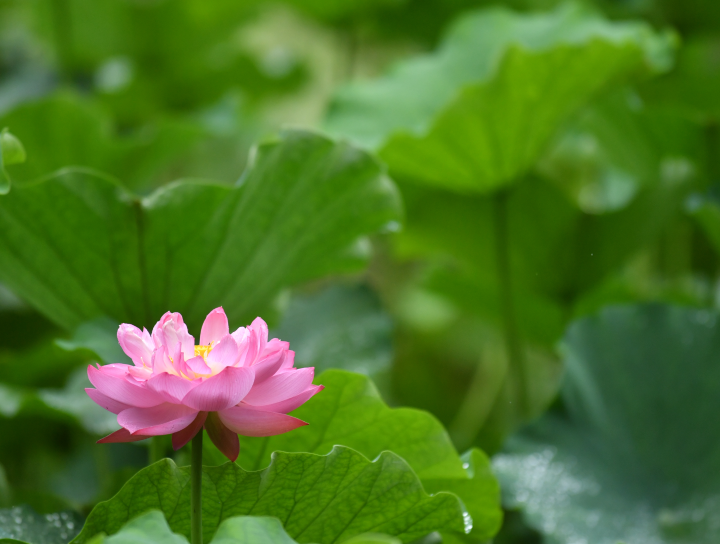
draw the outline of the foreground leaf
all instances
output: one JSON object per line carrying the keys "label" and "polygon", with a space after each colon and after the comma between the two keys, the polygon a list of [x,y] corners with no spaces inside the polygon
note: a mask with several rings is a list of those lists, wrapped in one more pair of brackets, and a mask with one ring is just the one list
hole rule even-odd
{"label": "foreground leaf", "polygon": [[[395,454],[386,451],[372,462],[353,450],[339,446],[326,456],[303,453],[276,452],[269,467],[261,471],[247,472],[232,462],[218,467],[205,467],[203,477],[203,532],[205,540],[209,542],[223,520],[238,515],[274,516],[284,520],[284,526],[289,535],[300,542],[330,543],[371,531],[386,533],[408,542],[434,531],[453,531],[462,533],[465,529],[464,511],[456,496],[446,493],[428,496],[411,468]],[[149,509],[158,508],[164,513],[172,530],[186,536],[190,534],[190,496],[189,467],[179,468],[170,460],[163,460],[142,470],[132,478],[114,498],[95,507],[74,544],[88,542],[96,533],[114,534],[129,519]]]}
{"label": "foreground leaf", "polygon": [[66,512],[42,515],[38,514],[27,506],[19,506],[7,509],[0,509],[0,542],[25,542],[31,544],[65,544],[77,534],[81,525],[80,517],[76,513]]}
{"label": "foreground leaf", "polygon": [[288,536],[278,518],[255,516],[239,516],[223,521],[210,544],[252,544],[256,543],[271,544],[296,544],[295,540]]}
{"label": "foreground leaf", "polygon": [[373,159],[361,151],[307,132],[287,132],[277,141],[259,146],[253,163],[239,184],[233,187],[197,182],[181,182],[169,185],[143,200],[128,194],[112,180],[81,170],[68,170],[44,181],[21,187],[0,199],[0,280],[60,325],[72,329],[81,323],[104,315],[119,321],[149,326],[169,308],[182,312],[192,330],[197,329],[209,309],[223,304],[232,323],[243,324],[270,308],[274,297],[285,287],[328,274],[351,271],[363,264],[366,256],[357,244],[360,238],[381,229],[398,218],[399,202],[396,190]]}
{"label": "foreground leaf", "polygon": [[[253,516],[238,516],[227,519],[221,523],[215,535],[210,544],[298,544],[285,531],[279,520],[273,517]],[[187,539],[172,532],[161,511],[154,510],[141,515],[125,524],[117,533],[109,537],[99,535],[91,540],[91,544],[187,544]],[[380,534],[365,534],[343,541],[348,544],[399,544],[400,540]]]}
{"label": "foreground leaf", "polygon": [[[472,536],[480,540],[489,539],[498,531],[502,516],[499,506],[499,489],[486,456],[478,450],[473,450],[467,459],[460,458],[442,425],[428,412],[407,408],[390,409],[382,400],[371,380],[360,375],[338,370],[329,370],[317,377],[316,382],[326,385],[322,392],[292,414],[312,424],[289,433],[265,438],[242,437],[239,463],[247,469],[256,470],[269,465],[272,451],[310,452],[318,454],[328,454],[337,443],[350,447],[372,459],[386,451],[391,451],[404,459],[416,473],[428,492],[449,491],[460,496],[473,519]],[[215,453],[209,452],[209,457],[217,462],[222,459]],[[214,449],[208,446],[206,451]]]}
{"label": "foreground leaf", "polygon": [[654,305],[609,308],[595,316],[575,322],[566,335],[566,378],[562,393],[569,417],[547,416],[532,428],[508,442],[507,453],[495,458],[494,467],[504,488],[507,507],[523,509],[526,521],[544,535],[548,543],[564,544],[570,541],[586,541],[595,544],[615,544],[619,541],[664,544],[680,542],[711,544],[720,538],[718,508],[720,453],[716,445],[720,439],[720,429],[712,421],[720,406],[716,389],[720,379],[720,367],[715,363],[720,346],[720,328],[718,312]]}
{"label": "foreground leaf", "polygon": [[338,94],[327,122],[330,129],[378,150],[393,174],[461,191],[487,191],[511,182],[534,164],[550,138],[569,115],[596,93],[610,84],[639,72],[667,69],[672,41],[668,36],[655,35],[649,26],[639,23],[612,23],[586,13],[580,8],[566,5],[549,14],[519,15],[505,9],[485,10],[466,16],[454,26],[437,53],[408,62],[386,78],[349,87]]}
{"label": "foreground leaf", "polygon": [[91,544],[187,544],[188,541],[183,536],[173,533],[170,529],[161,511],[154,510],[137,517],[127,523],[114,535],[107,537],[100,535],[92,539]]}

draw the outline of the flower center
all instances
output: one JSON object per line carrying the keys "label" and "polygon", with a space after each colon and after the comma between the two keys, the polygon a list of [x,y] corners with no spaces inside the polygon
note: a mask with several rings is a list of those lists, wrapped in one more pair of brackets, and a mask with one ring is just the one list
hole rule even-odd
{"label": "flower center", "polygon": [[194,350],[195,356],[201,356],[206,360],[208,355],[212,349],[213,345],[195,345]]}

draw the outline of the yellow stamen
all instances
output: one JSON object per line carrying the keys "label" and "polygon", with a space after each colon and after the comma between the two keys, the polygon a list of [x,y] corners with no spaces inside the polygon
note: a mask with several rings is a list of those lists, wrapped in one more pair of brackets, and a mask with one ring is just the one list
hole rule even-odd
{"label": "yellow stamen", "polygon": [[194,349],[195,355],[196,356],[202,356],[204,360],[205,358],[206,360],[207,356],[212,349],[212,345],[195,345]]}

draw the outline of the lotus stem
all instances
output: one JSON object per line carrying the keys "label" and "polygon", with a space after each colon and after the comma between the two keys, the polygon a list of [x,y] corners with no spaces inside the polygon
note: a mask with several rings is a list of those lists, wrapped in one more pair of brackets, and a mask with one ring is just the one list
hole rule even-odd
{"label": "lotus stem", "polygon": [[202,454],[203,432],[201,429],[192,440],[191,453],[191,544],[203,544],[202,529]]}
{"label": "lotus stem", "polygon": [[524,351],[517,325],[512,288],[512,282],[509,247],[508,220],[507,204],[509,193],[509,189],[501,189],[494,197],[493,208],[496,260],[500,301],[503,324],[503,329],[509,366],[511,370],[511,377],[515,379],[518,405],[521,418],[526,417],[528,413],[527,400],[527,384],[525,372],[525,362]]}
{"label": "lotus stem", "polygon": [[152,464],[164,458],[165,449],[164,448],[163,437],[159,436],[155,436],[149,439],[149,445],[148,452],[149,460],[149,464]]}

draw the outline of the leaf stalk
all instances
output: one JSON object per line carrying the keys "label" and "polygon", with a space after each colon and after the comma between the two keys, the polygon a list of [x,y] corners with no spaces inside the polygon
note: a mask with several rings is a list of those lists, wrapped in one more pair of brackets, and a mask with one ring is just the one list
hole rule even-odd
{"label": "leaf stalk", "polygon": [[516,314],[514,305],[512,279],[509,247],[510,243],[508,229],[508,205],[509,189],[505,188],[500,190],[494,195],[493,214],[495,247],[499,294],[504,336],[509,366],[511,370],[511,378],[514,378],[515,382],[520,418],[526,417],[528,412],[527,403],[527,387],[524,351],[517,324]]}
{"label": "leaf stalk", "polygon": [[202,529],[202,453],[203,433],[201,429],[195,436],[192,441],[191,452],[191,544],[203,544]]}

